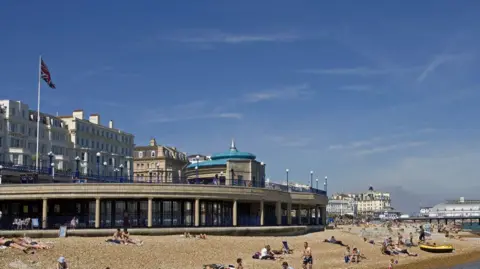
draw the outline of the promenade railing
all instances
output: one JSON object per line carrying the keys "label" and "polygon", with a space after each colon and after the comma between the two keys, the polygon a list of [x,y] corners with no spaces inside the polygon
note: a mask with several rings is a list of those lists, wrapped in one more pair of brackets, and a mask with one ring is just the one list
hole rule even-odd
{"label": "promenade railing", "polygon": [[[51,182],[72,183],[140,183],[163,184],[169,185],[174,184],[210,185],[221,186],[229,185],[243,187],[263,188],[289,192],[315,193],[317,194],[326,195],[326,191],[309,187],[289,186],[283,184],[260,181],[254,181],[239,179],[229,179],[229,180],[213,178],[214,179],[197,179],[175,178],[167,182],[164,178],[148,177],[135,177],[119,174],[112,176],[93,174],[83,174],[77,171],[68,171],[56,170],[52,174],[52,168],[42,167],[38,169],[34,166],[21,165],[5,162],[0,162],[3,171],[0,171],[0,173],[7,174],[8,171],[18,172],[28,176],[22,177],[19,183],[39,183],[38,177],[49,178]],[[41,183],[45,183],[44,179]]]}

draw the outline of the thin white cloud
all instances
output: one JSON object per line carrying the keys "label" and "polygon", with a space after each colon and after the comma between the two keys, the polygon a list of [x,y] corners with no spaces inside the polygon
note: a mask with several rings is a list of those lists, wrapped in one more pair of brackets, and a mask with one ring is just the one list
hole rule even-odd
{"label": "thin white cloud", "polygon": [[373,147],[368,149],[360,150],[354,153],[354,155],[369,155],[373,154],[389,152],[392,151],[405,149],[414,147],[418,147],[426,144],[426,142],[422,141],[410,141],[408,142],[400,143],[388,145],[379,146]]}
{"label": "thin white cloud", "polygon": [[218,111],[215,107],[211,108],[208,102],[204,100],[198,100],[190,102],[175,105],[168,108],[164,108],[160,110],[149,110],[145,112],[146,123],[158,123],[173,122],[194,120],[201,119],[229,119],[240,120],[244,117],[241,113],[226,111]]}
{"label": "thin white cloud", "polygon": [[311,142],[311,139],[303,137],[299,137],[291,138],[285,136],[273,135],[271,136],[267,136],[267,139],[276,143],[282,146],[289,147],[295,147],[297,148],[309,146]]}
{"label": "thin white cloud", "polygon": [[433,61],[430,62],[417,79],[417,81],[421,83],[422,82],[426,79],[429,74],[434,73],[436,69],[442,65],[450,62],[467,60],[471,58],[473,56],[469,54],[443,54],[435,57]]}
{"label": "thin white cloud", "polygon": [[[410,131],[393,134],[386,136],[380,136],[374,137],[370,139],[354,141],[349,143],[341,144],[330,145],[327,150],[357,150],[363,148],[370,147],[374,148],[379,147],[377,148],[386,147],[379,144],[384,144],[389,141],[391,146],[392,141],[397,140],[402,138],[411,137],[418,135],[424,134],[431,133],[436,130],[432,128],[424,128],[416,130]],[[381,151],[380,149],[375,151]]]}
{"label": "thin white cloud", "polygon": [[223,119],[232,119],[239,120],[243,118],[243,115],[240,113],[222,113],[214,114],[212,113],[210,114],[186,115],[174,115],[170,116],[166,115],[158,115],[155,117],[148,120],[149,123],[161,123],[170,122],[187,121],[201,119],[216,119],[214,118]]}
{"label": "thin white cloud", "polygon": [[320,69],[309,69],[299,70],[299,72],[304,73],[310,74],[327,75],[341,75],[362,76],[370,76],[387,75],[404,73],[408,73],[419,69],[419,67],[401,68],[392,68],[378,69],[366,67],[357,67],[355,68],[342,68]]}
{"label": "thin white cloud", "polygon": [[201,30],[197,31],[190,31],[190,33],[182,33],[174,36],[163,38],[167,40],[185,43],[213,43],[236,44],[244,43],[267,42],[290,42],[299,39],[299,36],[289,33],[277,33],[255,34],[225,33],[219,30]]}
{"label": "thin white cloud", "polygon": [[256,92],[252,93],[249,93],[244,96],[245,101],[248,102],[253,103],[277,99],[285,99],[298,98],[305,95],[311,93],[310,86],[307,84],[303,84],[299,85],[289,86],[281,88],[263,91]]}

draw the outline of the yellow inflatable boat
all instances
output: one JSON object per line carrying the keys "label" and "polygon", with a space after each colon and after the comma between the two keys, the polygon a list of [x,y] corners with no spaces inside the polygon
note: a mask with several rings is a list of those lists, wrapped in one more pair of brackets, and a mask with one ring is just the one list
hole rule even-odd
{"label": "yellow inflatable boat", "polygon": [[427,252],[436,253],[449,253],[453,252],[454,248],[452,245],[440,245],[436,246],[430,245],[420,244],[419,247],[422,250]]}

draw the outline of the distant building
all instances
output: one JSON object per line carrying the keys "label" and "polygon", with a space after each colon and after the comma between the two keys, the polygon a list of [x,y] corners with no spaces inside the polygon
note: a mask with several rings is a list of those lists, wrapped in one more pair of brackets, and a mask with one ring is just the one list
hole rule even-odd
{"label": "distant building", "polygon": [[428,214],[429,217],[480,217],[480,200],[465,200],[463,196],[458,200],[453,200],[447,201],[443,203],[438,204],[431,208]]}
{"label": "distant building", "polygon": [[[348,201],[351,205],[351,210],[353,210],[355,215],[357,214],[373,216],[374,215],[378,215],[382,213],[386,210],[391,210],[391,204],[390,193],[386,192],[376,191],[371,187],[369,187],[368,191],[361,193],[344,193],[336,194],[332,195],[330,201]],[[341,206],[343,210],[344,202],[332,202],[332,205],[329,203],[331,210],[336,210],[337,206]]]}
{"label": "distant building", "polygon": [[192,164],[199,162],[201,162],[205,161],[210,160],[210,156],[200,155],[202,154],[192,154],[194,155],[190,155],[186,158],[188,158],[188,162]]}
{"label": "distant building", "polygon": [[354,201],[352,200],[335,200],[329,199],[327,207],[327,212],[331,215],[339,215],[337,216],[349,215],[354,216],[356,211],[356,205]]}
{"label": "distant building", "polygon": [[156,140],[152,138],[148,146],[139,146],[135,147],[134,160],[134,181],[147,181],[167,183],[180,181],[182,177],[182,171],[188,163],[187,154],[178,150],[176,147],[161,145],[157,144]]}
{"label": "distant building", "polygon": [[421,216],[428,217],[430,212],[432,208],[433,207],[421,207],[420,210],[419,216]]}

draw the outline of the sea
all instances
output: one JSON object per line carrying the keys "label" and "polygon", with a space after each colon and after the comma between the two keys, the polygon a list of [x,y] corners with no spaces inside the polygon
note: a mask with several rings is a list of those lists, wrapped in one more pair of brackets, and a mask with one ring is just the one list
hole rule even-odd
{"label": "sea", "polygon": [[470,225],[470,223],[464,223],[462,227],[464,229],[468,230],[472,230],[472,232],[479,232],[480,234],[480,224],[477,222]]}
{"label": "sea", "polygon": [[472,263],[469,264],[461,265],[451,268],[452,269],[479,269],[480,267],[480,261]]}

